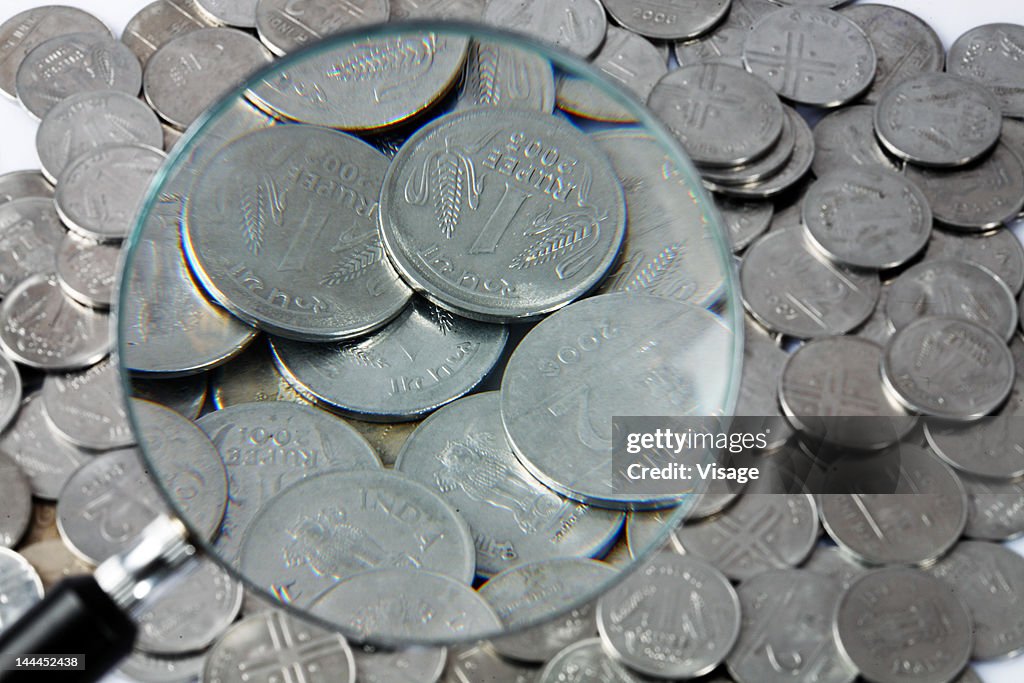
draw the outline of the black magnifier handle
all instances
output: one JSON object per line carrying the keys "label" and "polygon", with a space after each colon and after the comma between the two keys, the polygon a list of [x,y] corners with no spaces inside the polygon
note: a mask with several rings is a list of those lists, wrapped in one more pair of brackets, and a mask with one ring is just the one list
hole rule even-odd
{"label": "black magnifier handle", "polygon": [[181,522],[163,516],[149,525],[132,548],[103,562],[93,575],[69,578],[54,587],[46,597],[0,634],[0,679],[3,683],[25,681],[39,682],[43,680],[98,681],[131,652],[138,629],[130,613],[152,594],[164,580],[196,553],[187,540],[187,533]]}

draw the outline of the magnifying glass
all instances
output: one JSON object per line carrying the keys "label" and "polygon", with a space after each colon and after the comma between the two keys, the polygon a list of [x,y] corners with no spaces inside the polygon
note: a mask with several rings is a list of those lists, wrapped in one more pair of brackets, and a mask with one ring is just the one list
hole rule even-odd
{"label": "magnifying glass", "polygon": [[[113,555],[90,580],[52,596],[3,638],[42,653],[54,638],[92,633],[90,670],[121,657],[131,642],[96,621],[132,628],[122,613],[165,584],[196,551],[272,604],[357,642],[383,647],[443,646],[495,639],[506,644],[591,601],[662,544],[685,516],[715,509],[698,480],[638,481],[623,470],[630,436],[652,419],[728,416],[738,393],[742,322],[730,250],[718,214],[674,137],[632,96],[577,58],[518,36],[466,23],[384,25],[333,38],[268,66],[194,124],[156,176],[129,241],[118,307],[118,359],[147,479],[126,497],[157,495],[134,520],[140,533],[94,551]],[[187,377],[211,384],[211,395],[199,414],[170,398]],[[555,111],[555,97],[573,106]]]}

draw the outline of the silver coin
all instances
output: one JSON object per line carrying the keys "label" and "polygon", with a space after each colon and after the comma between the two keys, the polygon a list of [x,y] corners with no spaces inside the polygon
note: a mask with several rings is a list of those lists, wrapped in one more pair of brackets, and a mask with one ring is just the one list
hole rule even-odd
{"label": "silver coin", "polygon": [[16,97],[16,74],[19,67],[29,52],[37,46],[54,37],[81,32],[104,33],[110,34],[109,28],[93,15],[79,9],[65,6],[52,5],[31,8],[21,12],[6,20],[0,27],[0,91],[12,99]]}
{"label": "silver coin", "polygon": [[312,408],[289,403],[276,402],[242,404],[206,414],[196,422],[217,447],[228,474],[228,504],[215,549],[226,562],[235,562],[245,534],[258,510],[282,490],[306,477],[330,470],[380,469],[380,462],[369,444],[342,420]]}
{"label": "silver coin", "polygon": [[965,607],[943,582],[917,570],[901,568],[888,568],[867,573],[855,582],[841,597],[833,625],[841,649],[860,671],[862,677],[871,683],[942,683],[953,680],[966,665],[972,649],[971,618]]}
{"label": "silver coin", "polygon": [[0,632],[18,620],[20,616],[43,598],[43,587],[38,574],[25,558],[14,551],[0,546]]}
{"label": "silver coin", "polygon": [[987,328],[1009,342],[1017,327],[1017,308],[1015,295],[1001,279],[985,267],[960,260],[926,260],[903,272],[891,285],[886,303],[886,315],[897,332],[921,317],[940,315],[962,318]]}
{"label": "silver coin", "polygon": [[274,338],[271,342],[278,369],[300,394],[336,408],[353,417],[379,421],[408,420],[423,416],[466,393],[479,384],[501,356],[508,334],[504,326],[476,322],[456,316],[418,297],[405,311],[383,329],[360,340],[335,344],[310,344]]}
{"label": "silver coin", "polygon": [[872,314],[867,321],[854,330],[852,334],[885,347],[895,332],[885,312],[886,305],[891,287],[891,283],[881,286],[879,299]]}
{"label": "silver coin", "polygon": [[956,543],[966,523],[967,504],[965,491],[953,471],[932,454],[917,446],[904,443],[862,460],[893,473],[895,488],[894,492],[845,494],[829,493],[819,497],[821,519],[827,532],[844,550],[863,562],[873,565],[913,564],[927,566]]}
{"label": "silver coin", "polygon": [[535,40],[551,43],[580,57],[588,57],[596,52],[605,38],[608,20],[600,0],[489,0],[481,19],[485,23],[526,34]]}
{"label": "silver coin", "polygon": [[112,345],[109,316],[76,303],[64,296],[54,274],[42,274],[28,277],[10,291],[0,306],[0,347],[12,359],[24,365],[49,371],[78,369],[90,366],[108,354]]}
{"label": "silver coin", "polygon": [[711,214],[703,204],[694,199],[697,189],[687,174],[679,169],[667,150],[649,133],[637,130],[610,131],[592,133],[592,138],[609,159],[624,189],[628,229],[619,260],[599,289],[599,293],[626,292],[655,294],[703,306],[718,300],[725,287],[725,265],[717,242]]}
{"label": "silver coin", "polygon": [[32,197],[51,198],[55,189],[39,171],[25,170],[23,171],[16,171],[0,174],[0,204],[5,204],[16,199]]}
{"label": "silver coin", "polygon": [[979,159],[993,148],[1000,136],[1001,120],[999,103],[985,87],[967,79],[945,73],[927,73],[901,81],[890,88],[880,98],[875,111],[875,129],[880,141],[894,155],[920,165],[932,167],[958,167]]}
{"label": "silver coin", "polygon": [[850,2],[852,0],[772,0],[780,5],[807,8],[823,8],[830,9],[839,7]]}
{"label": "silver coin", "polygon": [[836,107],[855,99],[870,86],[874,78],[877,60],[875,50],[865,33],[851,20],[827,9],[811,7],[790,7],[765,15],[754,24],[746,38],[743,49],[744,66],[754,75],[764,79],[780,96],[798,103],[823,107]]}
{"label": "silver coin", "polygon": [[347,29],[368,24],[387,22],[389,14],[389,0],[308,0],[297,3],[292,0],[258,0],[255,12],[255,26],[260,39],[274,54],[281,56],[311,44],[323,38]]}
{"label": "silver coin", "polygon": [[389,568],[362,572],[336,584],[317,599],[311,608],[313,614],[330,621],[361,639],[372,639],[388,643],[466,641],[499,631],[501,624],[496,614],[477,592],[449,576],[407,567]]}
{"label": "silver coin", "polygon": [[538,54],[497,41],[473,40],[470,44],[459,89],[456,109],[474,107],[494,107],[528,109],[551,113],[555,103],[555,82],[551,63]]}
{"label": "silver coin", "polygon": [[[605,40],[600,49],[591,59],[591,64],[637,99],[640,104],[645,103],[659,79],[668,72],[667,61],[656,46],[649,41],[629,31],[609,25]],[[592,120],[617,122],[631,122],[636,120],[635,114],[611,97],[608,92],[589,79],[562,73],[558,80],[557,103],[561,110]]]}
{"label": "silver coin", "polygon": [[810,557],[801,567],[805,571],[820,575],[830,579],[845,591],[852,583],[869,569],[835,546],[819,545],[813,552]]}
{"label": "silver coin", "polygon": [[201,676],[206,657],[206,652],[178,657],[167,657],[157,656],[133,649],[131,653],[122,660],[115,671],[117,675],[127,678],[134,683],[193,683]]}
{"label": "silver coin", "polygon": [[729,167],[751,162],[762,156],[776,143],[782,132],[785,114],[777,96],[765,82],[739,68],[714,64],[699,64],[674,70],[660,80],[649,97],[648,104],[679,140],[695,163],[718,167]]}
{"label": "silver coin", "polygon": [[370,646],[354,647],[353,654],[359,683],[437,683],[445,667],[448,651],[441,647],[421,647],[415,646],[392,650],[378,649]]}
{"label": "silver coin", "polygon": [[695,2],[686,2],[682,0],[643,0],[639,2],[629,2],[625,0],[604,0],[603,4],[613,19],[625,28],[650,38],[679,40],[693,38],[702,35],[721,21],[730,10],[731,0],[699,0]]}
{"label": "silver coin", "polygon": [[522,662],[543,663],[580,638],[592,636],[596,629],[594,604],[580,604],[583,597],[601,590],[614,580],[618,572],[608,564],[586,559],[562,558],[520,564],[504,571],[480,586],[479,593],[494,609],[506,629],[513,630],[529,624],[539,624],[522,632],[492,640],[491,644],[500,655]]}
{"label": "silver coin", "polygon": [[187,203],[184,242],[190,265],[209,292],[223,305],[241,319],[279,335],[311,341],[329,341],[360,335],[381,327],[403,310],[411,294],[386,260],[377,230],[378,197],[388,159],[374,148],[352,136],[312,126],[277,126],[251,132],[224,148],[200,175]]}
{"label": "silver coin", "polygon": [[241,354],[228,363],[217,368],[210,377],[211,389],[211,397],[215,406],[220,409],[243,403],[266,401],[285,401],[308,405],[313,404],[292,387],[277,369],[267,341],[262,340],[251,345]]}
{"label": "silver coin", "polygon": [[57,256],[56,273],[60,285],[65,294],[79,303],[96,309],[109,309],[112,304],[121,252],[119,246],[93,242],[83,239],[72,233],[68,233],[64,238]]}
{"label": "silver coin", "polygon": [[1021,407],[1024,403],[1024,339],[1016,335],[1010,342],[1010,351],[1013,357],[1015,369],[1014,385],[1009,399],[996,413],[967,424],[950,423],[934,420],[926,421],[924,434],[928,443],[940,457],[960,472],[964,472],[991,480],[1009,480],[1024,477],[1024,428],[1020,419]]}
{"label": "silver coin", "polygon": [[159,149],[137,144],[112,144],[99,147],[78,157],[64,169],[60,177],[54,203],[60,216],[69,229],[88,239],[106,242],[120,240],[128,236],[134,225],[134,220],[151,182],[167,157]]}
{"label": "silver coin", "polygon": [[1019,597],[1024,588],[1024,558],[997,544],[980,541],[966,541],[957,545],[950,553],[928,569],[928,573],[944,582],[963,602],[972,618],[974,638],[972,660],[986,660],[1015,656],[1024,651],[1024,623],[1020,615]]}
{"label": "silver coin", "polygon": [[38,45],[29,52],[17,69],[16,92],[23,106],[35,117],[42,118],[60,101],[77,93],[101,90],[117,90],[133,97],[139,93],[142,82],[142,70],[138,60],[124,44],[113,38],[105,28],[102,32],[69,34],[52,38]]}
{"label": "silver coin", "polygon": [[[625,529],[625,535],[629,557],[634,560],[650,556],[659,551],[677,551],[678,545],[674,535],[674,528],[665,539],[662,535],[666,532],[669,518],[677,511],[674,507],[666,510],[650,511],[630,511],[627,515]],[[655,541],[663,541],[656,548]]]}
{"label": "silver coin", "polygon": [[983,683],[982,679],[978,675],[973,668],[967,667],[954,681],[953,683]]}
{"label": "silver coin", "polygon": [[144,67],[151,56],[161,47],[175,38],[186,33],[203,28],[213,27],[217,24],[198,4],[198,0],[155,0],[138,11],[128,22],[120,38],[136,56]]}
{"label": "silver coin", "polygon": [[746,185],[724,185],[713,181],[707,177],[703,178],[703,184],[709,189],[732,197],[744,199],[764,199],[776,196],[793,188],[804,178],[811,167],[815,150],[812,130],[803,117],[793,109],[787,107],[783,110],[788,117],[795,133],[795,142],[792,153],[779,171],[759,181]]}
{"label": "silver coin", "polygon": [[32,394],[23,400],[16,420],[0,436],[0,450],[10,456],[29,479],[33,496],[48,500],[56,500],[65,483],[75,470],[91,459],[90,454],[61,439],[53,433],[45,417],[42,402],[38,394]]}
{"label": "silver coin", "polygon": [[779,9],[779,5],[767,0],[732,0],[727,16],[714,29],[702,36],[693,40],[676,42],[673,49],[676,59],[681,66],[689,66],[694,64],[716,62],[744,69],[742,58],[743,44],[748,31],[761,16]]}
{"label": "silver coin", "polygon": [[132,546],[146,526],[160,515],[168,513],[167,505],[147,472],[137,449],[130,448],[98,454],[72,474],[60,492],[57,508],[57,523],[62,538],[69,549],[88,563],[96,565]]}
{"label": "silver coin", "polygon": [[[427,33],[408,33],[376,37],[344,44],[332,49],[309,55],[251,86],[246,96],[258,106],[275,116],[295,121],[347,130],[370,131],[387,128],[406,121],[434,104],[452,88],[462,71],[468,48],[468,37]],[[366,78],[363,71],[372,64],[372,78]]]}
{"label": "silver coin", "polygon": [[743,581],[770,569],[779,569],[797,566],[807,558],[818,538],[819,530],[816,506],[812,497],[805,494],[748,494],[742,496],[733,504],[718,515],[698,523],[681,527],[676,532],[676,537],[685,553],[708,561],[735,581]]}
{"label": "silver coin", "polygon": [[32,515],[32,503],[30,482],[17,463],[4,453],[0,452],[0,513],[0,547],[14,547],[24,537],[29,527]]}
{"label": "silver coin", "polygon": [[769,152],[754,162],[736,167],[719,169],[704,167],[697,167],[703,177],[717,185],[740,186],[753,184],[776,175],[785,167],[795,150],[797,133],[794,118],[800,115],[787,109],[782,134],[777,142]]}
{"label": "silver coin", "polygon": [[802,220],[813,245],[821,249],[828,258],[849,266],[873,269],[894,268],[907,262],[923,250],[928,242],[932,228],[932,217],[928,202],[920,190],[901,176],[889,171],[851,167],[825,175],[811,185],[803,202]]}
{"label": "silver coin", "polygon": [[592,638],[578,641],[559,652],[541,671],[535,683],[589,682],[587,683],[642,683],[642,679],[610,656],[604,648],[602,639]]}
{"label": "silver coin", "polygon": [[461,399],[432,415],[410,436],[398,457],[395,468],[438,493],[459,511],[469,525],[476,545],[476,570],[478,575],[489,576],[521,564],[560,557],[598,557],[608,549],[622,527],[623,514],[597,509],[564,499],[540,483],[518,462],[507,441],[501,419],[498,392],[486,392]]}
{"label": "silver coin", "polygon": [[472,318],[499,322],[533,318],[558,309],[589,291],[602,279],[615,260],[625,233],[625,211],[622,189],[609,162],[592,141],[564,119],[516,110],[477,109],[440,118],[418,130],[399,151],[388,170],[381,196],[380,214],[385,249],[406,281],[444,307]]}
{"label": "silver coin", "polygon": [[597,604],[597,622],[603,646],[623,664],[636,672],[659,678],[691,678],[708,673],[724,660],[736,642],[740,627],[740,604],[735,591],[722,573],[702,560],[671,554],[661,553],[601,597]]}
{"label": "silver coin", "polygon": [[971,79],[987,86],[1001,103],[1003,114],[1010,117],[1024,117],[1024,82],[1019,69],[1019,50],[1024,43],[1024,28],[1018,24],[997,23],[974,27],[959,37],[950,48],[947,63],[948,71]]}
{"label": "silver coin", "polygon": [[202,540],[215,539],[221,527],[228,499],[228,481],[225,466],[215,446],[201,429],[177,412],[152,402],[134,398],[130,404],[149,475],[171,500],[175,511]]}
{"label": "silver coin", "polygon": [[535,683],[539,670],[533,665],[515,663],[498,655],[486,641],[471,646],[460,648],[451,652],[442,683],[477,683],[484,680],[490,683]]}
{"label": "silver coin", "polygon": [[937,260],[960,259],[987,268],[1000,278],[1015,293],[1019,293],[1024,286],[1024,248],[1010,230],[998,230],[978,235],[969,235],[941,230],[934,230],[924,258]]}
{"label": "silver coin", "polygon": [[873,84],[862,98],[865,103],[875,103],[888,88],[902,80],[921,73],[942,71],[946,58],[944,46],[938,35],[924,20],[908,11],[895,7],[878,4],[859,4],[842,10],[842,15],[854,21],[868,36],[875,50],[877,58],[877,68]]}
{"label": "silver coin", "polygon": [[106,450],[126,447],[135,443],[135,437],[127,415],[118,366],[109,357],[85,370],[62,374],[48,374],[44,381],[41,395],[47,419],[57,434],[79,447],[96,450]]}
{"label": "silver coin", "polygon": [[[738,396],[734,416],[754,418],[752,425],[765,436],[768,448],[778,447],[785,443],[794,432],[783,415],[779,399],[779,383],[789,356],[768,333],[744,315],[744,355]],[[740,424],[751,424],[750,420],[740,420]]]}
{"label": "silver coin", "polygon": [[35,273],[50,272],[56,268],[58,249],[66,233],[55,210],[52,199],[41,197],[20,197],[0,204],[0,296],[8,296],[14,286]]}
{"label": "silver coin", "polygon": [[[770,570],[742,583],[738,591],[739,603],[743,616],[735,648],[729,653],[727,664],[729,672],[738,683],[771,683],[779,681],[826,683],[852,683],[858,672],[840,652],[830,625],[840,594],[838,582],[803,569]],[[782,624],[792,625],[785,628],[778,628]]]}
{"label": "silver coin", "polygon": [[162,185],[157,201],[147,209],[135,246],[125,263],[124,291],[118,320],[123,364],[132,370],[162,376],[194,374],[222,363],[239,354],[256,337],[256,330],[240,321],[209,301],[193,278],[183,252],[179,229],[185,198],[191,189],[190,166],[174,166]]}
{"label": "silver coin", "polygon": [[201,679],[209,683],[241,683],[252,679],[255,671],[269,679],[286,680],[296,672],[306,681],[312,676],[319,680],[330,680],[336,683],[355,683],[356,673],[352,651],[342,636],[328,631],[310,623],[293,618],[278,609],[249,616],[233,625],[208,652]]}
{"label": "silver coin", "polygon": [[256,25],[256,10],[259,0],[196,0],[200,10],[206,14],[209,18],[217,23],[224,24],[240,28],[253,29]]}
{"label": "silver coin", "polygon": [[[900,171],[900,166],[882,147],[874,133],[874,106],[857,105],[839,109],[824,117],[813,129],[815,149],[812,171],[819,178],[833,172],[845,170],[852,166],[877,168],[895,172]],[[862,7],[875,7],[866,5]]]}
{"label": "silver coin", "polygon": [[390,0],[390,20],[395,21],[402,21],[418,19],[452,19],[470,21],[478,20],[482,17],[486,4],[486,0]]}
{"label": "silver coin", "polygon": [[[743,252],[751,243],[768,230],[774,211],[772,204],[764,201],[752,201],[735,199],[724,196],[715,196],[714,201],[724,221],[734,253]],[[630,233],[627,237],[627,246],[632,235]]]}
{"label": "silver coin", "polygon": [[576,303],[539,323],[513,351],[501,384],[501,414],[509,440],[523,465],[546,485],[570,499],[614,509],[662,508],[683,498],[685,494],[623,491],[615,485],[612,474],[612,416],[647,415],[712,415],[723,408],[727,389],[726,376],[735,340],[725,325],[709,311],[666,298],[626,293],[598,295]]}
{"label": "silver coin", "polygon": [[918,420],[889,398],[883,385],[879,370],[884,349],[873,342],[854,336],[844,336],[811,340],[790,355],[782,372],[778,387],[779,398],[786,416],[795,428],[817,440],[823,440],[849,448],[866,449],[880,449],[899,441],[913,429]]}
{"label": "silver coin", "polygon": [[243,595],[242,585],[212,560],[205,557],[198,561],[198,566],[154,600],[147,603],[136,619],[138,625],[137,648],[150,653],[165,656],[182,655],[206,649],[225,632],[238,615]]}
{"label": "silver coin", "polygon": [[[1016,155],[1020,159],[1024,160],[1024,119],[1014,119],[1004,117],[1000,143],[1010,148]],[[4,176],[0,176],[0,200],[2,200],[4,194],[3,187],[3,180]]]}
{"label": "silver coin", "polygon": [[968,496],[968,517],[964,535],[969,538],[984,540],[1003,541],[1016,538],[1024,535],[1024,480],[1008,481],[990,480],[961,473],[959,476]]}
{"label": "silver coin", "polygon": [[24,388],[19,368],[6,356],[0,353],[0,432],[15,419],[22,401]]}
{"label": "silver coin", "polygon": [[908,164],[906,175],[927,197],[936,220],[951,229],[969,232],[980,232],[1009,222],[1019,215],[1024,205],[1024,160],[1007,145],[1000,142],[990,155],[970,166],[953,170],[921,168]]}
{"label": "silver coin", "polygon": [[746,309],[760,322],[771,330],[801,338],[811,338],[843,334],[857,327],[872,315],[881,287],[876,273],[858,271],[830,263],[812,252],[804,239],[804,228],[798,227],[770,231],[759,239],[747,250],[740,268],[740,281]]}
{"label": "silver coin", "polygon": [[75,94],[62,100],[48,111],[36,132],[36,146],[43,172],[50,181],[55,183],[69,164],[84,154],[106,144],[139,144],[160,149],[163,142],[163,134],[159,120],[153,111],[135,96],[115,90],[101,90]]}
{"label": "silver coin", "polygon": [[238,87],[255,71],[273,60],[268,50],[255,38],[238,30],[222,28],[203,28],[181,35],[162,46],[148,59],[143,77],[143,89],[146,100],[161,117],[176,128],[184,129],[224,95]]}
{"label": "silver coin", "polygon": [[[959,318],[937,316],[918,319],[895,334],[885,352],[882,365],[883,379],[895,398],[910,410],[937,417],[960,421],[973,420],[990,413],[1000,406],[1009,394],[1014,384],[1014,360],[1003,339],[988,329]],[[951,367],[950,359],[956,359]]]}
{"label": "silver coin", "polygon": [[197,419],[206,400],[208,389],[206,375],[195,375],[181,378],[142,378],[138,376],[130,377],[131,396],[158,403],[169,408],[191,420]]}
{"label": "silver coin", "polygon": [[[469,585],[474,577],[475,555],[472,536],[464,519],[437,494],[407,477],[388,471],[327,472],[294,484],[266,502],[254,516],[243,541],[238,564],[242,573],[253,583],[284,602],[306,608],[340,623],[341,618],[355,615],[355,610],[335,601],[342,595],[320,603],[339,583],[369,569],[406,568],[437,573]],[[342,612],[334,615],[333,610],[340,604]]]}

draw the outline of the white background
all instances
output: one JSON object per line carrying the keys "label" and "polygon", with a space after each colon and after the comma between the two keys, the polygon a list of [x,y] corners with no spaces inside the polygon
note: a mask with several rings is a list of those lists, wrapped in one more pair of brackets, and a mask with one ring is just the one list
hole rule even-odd
{"label": "white background", "polygon": [[[927,21],[941,37],[947,49],[956,38],[970,28],[987,23],[1002,22],[1024,24],[1024,0],[876,0],[909,10]],[[39,162],[35,147],[35,136],[38,122],[16,102],[0,96],[0,173],[23,169],[39,169]],[[91,13],[103,21],[119,36],[130,18],[152,0],[56,0],[49,2],[38,0],[0,0],[0,24],[25,9],[48,4],[59,4],[81,8]],[[1014,661],[974,665],[986,683],[1024,683],[1024,657]],[[1024,539],[1010,546],[1024,556]],[[1024,595],[1020,595],[1020,610],[1024,615]]]}

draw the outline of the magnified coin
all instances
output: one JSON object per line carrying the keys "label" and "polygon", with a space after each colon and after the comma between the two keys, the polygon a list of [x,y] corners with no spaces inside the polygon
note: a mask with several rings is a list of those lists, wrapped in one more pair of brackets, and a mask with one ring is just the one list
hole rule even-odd
{"label": "magnified coin", "polygon": [[551,64],[541,56],[500,42],[473,40],[470,45],[458,94],[456,109],[475,107],[492,107],[530,109],[551,113],[555,103],[555,83]]}
{"label": "magnified coin", "polygon": [[109,353],[111,345],[109,320],[107,315],[76,303],[64,296],[54,274],[41,274],[28,277],[10,291],[0,306],[0,345],[9,357],[27,366],[51,371],[81,369],[96,363]]}
{"label": "magnified coin", "polygon": [[331,470],[343,471],[380,468],[380,461],[368,443],[343,420],[313,408],[290,403],[276,402],[241,404],[206,414],[196,422],[217,447],[227,472],[229,501],[221,530],[216,541],[217,553],[227,561],[234,561],[241,547],[245,533],[258,510],[282,490],[304,478]]}
{"label": "magnified coin", "polygon": [[[287,603],[305,606],[345,623],[357,612],[341,600],[341,595],[359,595],[347,591],[321,602],[338,585],[363,571],[389,568],[433,572],[469,585],[475,575],[475,552],[470,530],[463,518],[437,494],[408,477],[389,471],[351,471],[320,474],[297,483],[267,501],[249,523],[238,560],[242,573],[254,583]],[[405,627],[384,625],[368,627],[394,635],[389,629]],[[401,513],[396,516],[393,506],[401,500]],[[367,600],[383,597],[384,593],[363,596]],[[409,590],[420,590],[411,576]]]}
{"label": "magnified coin", "polygon": [[[867,573],[859,579],[842,595],[833,625],[841,647],[866,680],[872,683],[938,683],[954,679],[967,663],[972,649],[972,629],[970,616],[963,604],[942,581],[917,570],[901,568],[888,568]],[[901,664],[909,660],[918,662],[922,670],[906,670]]]}
{"label": "magnified coin", "polygon": [[[479,588],[479,594],[492,606],[506,628],[512,629],[537,620],[555,612],[563,612],[578,602],[580,594],[596,592],[615,577],[615,571],[611,566],[597,561],[573,558],[562,558],[529,562],[512,567],[493,577]],[[520,633],[491,640],[491,644],[499,654],[523,662],[544,662],[578,639],[591,636],[596,628],[593,604],[588,604],[568,611],[565,615]]]}
{"label": "magnified coin", "polygon": [[381,196],[381,228],[386,251],[405,280],[415,289],[443,307],[474,319],[499,322],[531,319],[558,309],[581,296],[602,280],[618,254],[625,231],[625,211],[622,190],[612,167],[597,146],[576,128],[560,118],[515,110],[477,109],[442,117],[418,130],[401,148],[388,170]]}
{"label": "magnified coin", "polygon": [[469,21],[479,20],[482,15],[486,5],[486,0],[390,0],[390,17],[392,21],[401,21],[417,19],[455,19]]}
{"label": "magnified coin", "polygon": [[399,455],[395,468],[439,493],[466,519],[474,536],[477,552],[477,574],[488,576],[520,564],[559,557],[596,557],[602,555],[618,534],[623,522],[623,514],[589,507],[563,498],[541,484],[519,463],[506,439],[501,418],[499,392],[485,392],[458,400],[429,417],[409,438]]}
{"label": "magnified coin", "polygon": [[[449,35],[411,33],[376,37],[351,43],[335,50],[310,55],[250,87],[246,95],[253,103],[275,116],[305,123],[355,131],[370,131],[387,128],[406,121],[439,101],[454,85],[462,70],[468,47],[468,38]],[[363,78],[363,70],[369,62],[373,64],[375,78]],[[305,92],[317,92],[316,98],[307,98]]]}
{"label": "magnified coin", "polygon": [[411,295],[385,258],[376,225],[377,199],[387,166],[386,156],[353,136],[312,126],[275,126],[246,134],[223,149],[198,177],[186,209],[183,242],[194,273],[220,304],[242,319],[278,335],[305,341],[330,341],[361,335],[383,326],[404,308]]}
{"label": "magnified coin", "polygon": [[477,322],[456,316],[419,297],[393,321],[381,330],[360,340],[331,344],[312,344],[272,338],[273,352],[280,371],[298,392],[355,417],[374,421],[409,420],[423,416],[466,393],[481,382],[500,357],[508,336],[506,326]]}
{"label": "magnified coin", "polygon": [[340,634],[333,633],[307,622],[294,619],[278,609],[248,616],[231,627],[208,652],[202,675],[203,681],[232,680],[241,676],[242,672],[277,669],[282,661],[294,662],[294,666],[331,672],[332,679],[340,683],[355,683],[356,670],[351,649]]}
{"label": "magnified coin", "polygon": [[38,575],[26,559],[14,551],[0,546],[0,631],[18,621],[16,620],[43,597],[43,587]]}
{"label": "magnified coin", "polygon": [[191,420],[198,418],[206,398],[208,389],[205,375],[193,375],[189,377],[156,379],[149,378],[143,379],[136,376],[131,376],[129,384],[132,396],[154,402],[170,408]]}
{"label": "magnified coin", "polygon": [[124,44],[112,37],[105,28],[102,32],[69,34],[51,38],[33,48],[18,67],[15,82],[18,98],[24,107],[36,118],[41,118],[55,105],[65,98],[81,92],[101,90],[115,90],[134,96],[138,94],[142,84],[142,70],[138,60]]}
{"label": "magnified coin", "polygon": [[228,480],[225,466],[215,446],[198,426],[175,411],[151,402],[133,397],[131,407],[145,453],[145,465],[152,478],[159,483],[175,505],[175,512],[182,516],[184,522],[204,539],[215,539],[221,527],[228,501]]}
{"label": "magnified coin", "polygon": [[724,401],[725,381],[720,369],[727,367],[733,344],[730,333],[718,318],[706,310],[661,297],[624,293],[598,295],[576,303],[542,321],[523,340],[511,355],[501,386],[501,414],[509,440],[523,465],[547,486],[572,499],[616,509],[664,508],[680,500],[689,489],[674,494],[620,490],[613,481],[612,416],[649,415],[707,415]]}

